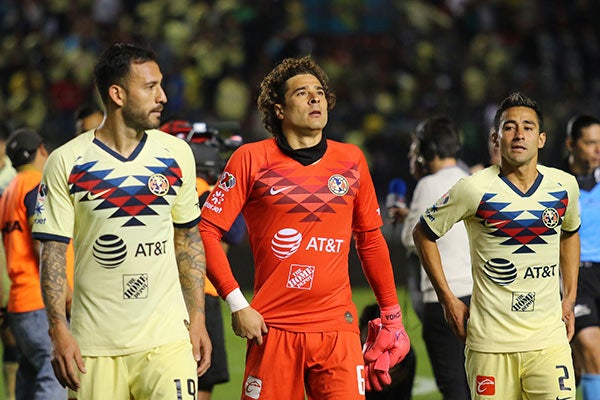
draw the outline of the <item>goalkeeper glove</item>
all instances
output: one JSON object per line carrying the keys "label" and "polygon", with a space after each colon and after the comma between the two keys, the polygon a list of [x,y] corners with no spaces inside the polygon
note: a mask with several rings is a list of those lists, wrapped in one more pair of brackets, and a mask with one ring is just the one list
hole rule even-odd
{"label": "goalkeeper glove", "polygon": [[402,323],[402,317],[401,310],[399,305],[382,308],[380,314],[381,318],[369,322],[369,328],[367,338],[363,350],[365,364],[366,390],[382,390],[384,385],[391,385],[391,377],[389,373],[389,369],[397,364],[406,356],[410,349],[410,341]]}

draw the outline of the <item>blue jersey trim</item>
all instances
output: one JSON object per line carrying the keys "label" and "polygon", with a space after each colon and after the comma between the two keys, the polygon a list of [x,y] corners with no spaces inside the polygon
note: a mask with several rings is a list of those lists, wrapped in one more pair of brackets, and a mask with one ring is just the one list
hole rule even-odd
{"label": "blue jersey trim", "polygon": [[561,229],[562,232],[569,233],[577,233],[580,229],[581,225],[579,225],[576,229],[571,231],[563,230]]}
{"label": "blue jersey trim", "polygon": [[40,186],[36,186],[27,193],[24,198],[24,203],[26,210],[27,217],[30,218],[35,214],[36,206],[37,202],[37,198],[39,187]]}
{"label": "blue jersey trim", "polygon": [[177,228],[189,228],[198,225],[198,224],[200,220],[200,216],[195,219],[189,222],[185,223],[174,223],[174,227]]}
{"label": "blue jersey trim", "polygon": [[147,140],[148,135],[145,131],[139,143],[129,157],[124,157],[106,145],[96,138],[94,136],[93,142],[105,151],[117,159],[123,162],[130,161],[134,160],[137,156],[142,150]]}
{"label": "blue jersey trim", "polygon": [[69,244],[71,240],[71,238],[62,236],[61,235],[57,235],[45,233],[39,233],[33,232],[32,235],[33,239],[38,240],[43,242],[48,241],[55,241],[67,244]]}
{"label": "blue jersey trim", "polygon": [[506,183],[513,191],[521,197],[529,197],[533,194],[534,194],[537,189],[540,185],[542,181],[543,177],[543,176],[538,170],[538,175],[535,180],[533,184],[525,194],[511,182],[507,177],[503,175],[499,175],[500,179]]}
{"label": "blue jersey trim", "polygon": [[437,234],[434,233],[426,222],[423,216],[421,216],[420,219],[420,223],[424,230],[425,235],[431,240],[436,241],[440,238]]}

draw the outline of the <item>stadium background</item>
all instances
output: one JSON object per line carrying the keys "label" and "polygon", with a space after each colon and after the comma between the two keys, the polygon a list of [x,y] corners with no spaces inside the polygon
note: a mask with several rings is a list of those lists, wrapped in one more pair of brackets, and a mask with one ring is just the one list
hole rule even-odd
{"label": "stadium background", "polygon": [[[390,179],[401,176],[412,186],[406,159],[410,134],[419,120],[433,114],[445,114],[456,120],[461,129],[465,146],[462,157],[469,165],[487,161],[486,139],[497,102],[510,92],[518,89],[538,101],[544,113],[548,142],[540,158],[545,164],[555,164],[563,154],[562,141],[567,120],[578,111],[600,116],[600,29],[596,19],[600,12],[600,2],[589,0],[271,0],[147,1],[123,0],[0,0],[0,117],[15,127],[26,125],[40,130],[52,148],[72,138],[74,130],[73,112],[83,102],[97,98],[93,89],[92,70],[96,57],[107,44],[116,41],[134,41],[149,44],[159,55],[169,102],[164,117],[231,127],[248,142],[266,137],[255,105],[258,84],[265,73],[284,57],[311,53],[327,72],[339,99],[326,129],[327,137],[356,143],[366,152],[378,194],[383,201]],[[383,229],[389,241],[400,284],[404,283],[405,260],[395,229],[387,224]],[[354,254],[351,260],[351,280],[357,288],[366,285]],[[248,271],[249,250],[243,245],[234,255],[240,271]],[[252,276],[243,273],[239,278],[245,290],[251,287]]]}

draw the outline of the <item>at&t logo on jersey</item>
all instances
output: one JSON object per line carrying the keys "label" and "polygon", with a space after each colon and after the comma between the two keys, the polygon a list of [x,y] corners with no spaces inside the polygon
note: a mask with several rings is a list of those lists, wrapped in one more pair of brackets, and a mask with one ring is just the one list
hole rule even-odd
{"label": "at&t logo on jersey", "polygon": [[478,395],[488,395],[490,396],[495,395],[495,376],[486,376],[476,375],[476,391]]}
{"label": "at&t logo on jersey", "polygon": [[108,269],[112,269],[117,267],[123,263],[127,256],[127,247],[123,239],[115,235],[109,234],[98,237],[92,246],[92,254],[95,260],[103,267]]}
{"label": "at&t logo on jersey", "polygon": [[342,196],[348,193],[350,186],[347,179],[343,176],[339,174],[334,174],[329,178],[328,183],[328,187],[331,193],[337,196]]}
{"label": "at&t logo on jersey", "polygon": [[[301,245],[303,238],[302,234],[293,228],[285,228],[278,231],[273,237],[271,244],[271,248],[275,256],[282,260],[287,258],[297,252]],[[344,240],[344,239],[321,237],[311,237],[308,241],[304,249],[307,251],[312,251],[328,253],[340,253]]]}
{"label": "at&t logo on jersey", "polygon": [[311,237],[306,247],[306,250],[314,250],[320,252],[335,253],[339,253],[341,249],[341,245],[344,243],[344,239],[340,239],[317,237]]}
{"label": "at&t logo on jersey", "polygon": [[292,228],[284,228],[277,232],[274,236],[271,242],[271,248],[273,252],[276,257],[282,260],[287,258],[296,253],[301,244],[302,240],[302,234],[296,230]]}
{"label": "at&t logo on jersey", "polygon": [[501,286],[509,285],[516,280],[517,276],[517,269],[515,265],[510,261],[505,259],[499,258],[492,258],[485,263],[483,267],[483,271],[487,278],[493,282]]}

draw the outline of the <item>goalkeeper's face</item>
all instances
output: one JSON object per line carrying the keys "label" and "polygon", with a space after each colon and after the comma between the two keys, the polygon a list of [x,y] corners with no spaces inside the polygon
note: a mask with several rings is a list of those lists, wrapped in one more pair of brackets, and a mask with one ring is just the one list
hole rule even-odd
{"label": "goalkeeper's face", "polygon": [[313,137],[320,136],[328,120],[328,107],[327,98],[323,87],[319,80],[312,74],[301,74],[288,79],[286,83],[285,104],[276,104],[276,116],[281,120],[283,132],[301,137]]}

